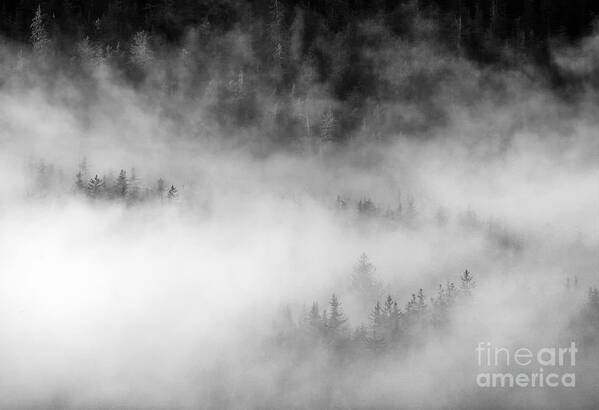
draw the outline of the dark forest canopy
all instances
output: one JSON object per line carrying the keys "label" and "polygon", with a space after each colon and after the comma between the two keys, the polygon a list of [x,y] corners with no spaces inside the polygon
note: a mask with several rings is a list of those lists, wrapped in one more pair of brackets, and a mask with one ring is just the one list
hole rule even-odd
{"label": "dark forest canopy", "polygon": [[599,3],[591,0],[421,0],[414,1],[312,0],[295,1],[283,0],[261,0],[257,1],[237,0],[137,0],[133,1],[113,0],[4,0],[0,9],[0,32],[9,38],[25,41],[29,38],[29,27],[38,5],[49,18],[51,32],[56,37],[96,36],[107,42],[128,40],[137,31],[144,30],[169,42],[178,42],[183,36],[187,28],[208,23],[213,30],[226,31],[237,25],[246,26],[272,22],[275,17],[287,30],[293,23],[295,16],[300,10],[307,15],[303,42],[305,51],[324,34],[343,32],[364,21],[375,18],[382,19],[395,35],[407,35],[410,20],[415,13],[431,17],[438,21],[441,28],[440,38],[456,47],[465,48],[471,57],[481,60],[492,59],[494,46],[505,44],[543,52],[551,38],[557,38],[567,41],[574,41],[591,32],[594,20],[599,12]]}
{"label": "dark forest canopy", "polygon": [[[5,0],[0,8],[0,35],[17,45],[7,65],[23,66],[31,49],[35,60],[28,67],[55,77],[58,70],[88,86],[85,66],[106,63],[134,86],[142,85],[165,94],[152,99],[161,105],[163,113],[178,120],[184,110],[210,100],[202,117],[217,127],[214,135],[227,135],[260,129],[258,140],[277,147],[313,146],[349,140],[367,130],[369,139],[384,140],[399,134],[425,136],[449,123],[448,107],[456,102],[471,106],[491,95],[500,102],[520,97],[509,96],[510,86],[550,88],[560,97],[578,97],[588,82],[597,87],[596,73],[572,73],[555,63],[553,45],[578,45],[583,37],[592,34],[599,3],[592,1],[506,0],[312,1],[262,0],[258,1],[124,0]],[[185,105],[170,103],[169,96],[178,95]]]}

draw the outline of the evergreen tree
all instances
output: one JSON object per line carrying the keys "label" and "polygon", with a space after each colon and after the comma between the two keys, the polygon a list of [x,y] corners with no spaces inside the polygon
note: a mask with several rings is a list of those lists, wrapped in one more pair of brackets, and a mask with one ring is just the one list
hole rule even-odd
{"label": "evergreen tree", "polygon": [[424,312],[427,308],[426,301],[423,290],[421,287],[418,292],[417,299],[417,303],[416,308],[420,313]]}
{"label": "evergreen tree", "polygon": [[128,190],[128,185],[127,176],[125,171],[121,169],[121,170],[118,177],[117,178],[115,186],[115,193],[117,197],[124,198],[127,196]]}
{"label": "evergreen tree", "polygon": [[132,62],[139,67],[144,68],[148,67],[151,62],[153,58],[153,54],[152,50],[150,46],[150,37],[148,33],[142,30],[135,33],[131,41],[130,52]]}
{"label": "evergreen tree", "polygon": [[475,282],[474,282],[472,274],[466,269],[460,278],[461,284],[461,288],[462,292],[466,295],[470,295],[471,291],[475,286]]}
{"label": "evergreen tree", "polygon": [[178,192],[175,186],[173,185],[171,185],[171,187],[168,192],[167,194],[167,198],[170,200],[174,200],[178,199]]}
{"label": "evergreen tree", "polygon": [[281,0],[272,0],[270,5],[271,21],[269,27],[269,33],[273,48],[272,55],[276,65],[281,69],[284,61],[284,48],[283,33],[284,11],[284,6]]}
{"label": "evergreen tree", "polygon": [[330,142],[334,140],[334,135],[336,123],[335,116],[332,109],[329,107],[324,113],[321,121],[320,130],[320,139],[322,143]]}
{"label": "evergreen tree", "polygon": [[34,53],[41,56],[45,55],[49,50],[49,45],[50,41],[45,25],[44,18],[42,12],[41,5],[38,6],[30,26],[31,32],[31,41],[33,48]]}
{"label": "evergreen tree", "polygon": [[139,198],[139,180],[137,176],[135,168],[131,168],[129,179],[128,179],[126,192],[127,196],[127,200],[130,202],[136,202]]}
{"label": "evergreen tree", "polygon": [[372,303],[381,297],[382,287],[375,277],[374,274],[376,269],[364,252],[360,257],[357,264],[354,268],[351,280],[351,289],[358,294],[360,298],[366,305],[371,306]]}
{"label": "evergreen tree", "polygon": [[327,327],[335,333],[341,332],[343,326],[347,319],[345,319],[343,314],[341,310],[341,304],[336,295],[333,293],[329,302],[329,315],[327,323]]}
{"label": "evergreen tree", "polygon": [[87,192],[88,196],[94,199],[98,198],[103,194],[104,188],[104,181],[97,176],[99,175],[95,175],[95,177],[90,179],[87,186]]}
{"label": "evergreen tree", "polygon": [[360,324],[354,331],[353,335],[352,336],[352,341],[360,346],[368,346],[369,344],[369,340],[367,328],[363,325],[365,324]]}
{"label": "evergreen tree", "polygon": [[373,350],[375,353],[379,353],[385,349],[386,345],[386,339],[385,341],[386,333],[385,325],[386,319],[383,310],[378,301],[370,315],[371,325],[371,336],[367,340],[369,348]]}

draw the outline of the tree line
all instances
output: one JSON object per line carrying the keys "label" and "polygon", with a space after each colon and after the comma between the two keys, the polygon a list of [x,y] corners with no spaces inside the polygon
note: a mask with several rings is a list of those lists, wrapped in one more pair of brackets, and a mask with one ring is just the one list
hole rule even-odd
{"label": "tree line", "polygon": [[[343,310],[341,298],[334,292],[330,297],[326,306],[322,307],[316,301],[296,319],[289,307],[282,308],[273,325],[273,339],[275,344],[287,351],[305,352],[315,348],[323,348],[341,358],[372,357],[400,352],[418,344],[435,334],[439,335],[451,326],[454,309],[458,304],[467,304],[476,291],[476,282],[472,273],[467,269],[459,276],[457,284],[449,280],[446,285],[439,284],[433,296],[427,297],[422,287],[412,294],[404,304],[390,295],[383,296],[383,287],[374,277],[375,267],[363,253],[353,271],[351,288],[347,296],[357,293],[365,301],[376,301],[370,305],[364,302],[363,307],[369,306],[368,322],[352,327]],[[596,287],[589,287],[586,300],[572,318],[568,327],[571,335],[586,348],[599,347],[599,292]],[[578,278],[568,278],[564,285],[564,291],[570,300],[572,294],[577,296],[581,293],[569,293],[579,290]]]}
{"label": "tree line", "polygon": [[444,285],[439,285],[434,296],[427,297],[422,287],[412,294],[404,305],[390,295],[382,296],[384,291],[383,286],[373,277],[374,267],[364,253],[353,270],[351,288],[349,292],[367,305],[369,301],[376,300],[370,307],[367,323],[361,323],[352,329],[343,310],[340,297],[336,294],[331,295],[326,307],[321,307],[318,302],[313,302],[308,311],[303,313],[299,321],[295,321],[289,308],[283,309],[274,325],[276,343],[283,347],[303,350],[321,346],[335,352],[347,354],[363,354],[367,352],[377,355],[408,347],[432,331],[443,329],[450,325],[450,317],[452,309],[461,300],[470,298],[477,285],[471,272],[467,269],[460,275],[457,284],[451,281]]}
{"label": "tree line", "polygon": [[485,44],[492,40],[501,43],[509,42],[527,47],[536,47],[547,42],[553,36],[562,36],[574,40],[590,32],[593,20],[599,12],[597,2],[581,0],[567,2],[547,0],[524,1],[512,0],[405,0],[396,1],[378,0],[373,1],[359,0],[304,0],[300,1],[282,0],[228,0],[218,1],[198,0],[138,0],[132,1],[110,0],[4,0],[0,9],[0,33],[11,38],[26,40],[30,23],[38,6],[49,16],[49,30],[57,37],[67,38],[100,30],[104,41],[126,41],[135,33],[143,30],[172,42],[180,40],[188,27],[206,24],[221,32],[249,21],[260,22],[282,26],[271,28],[272,36],[282,35],[292,25],[294,14],[299,10],[306,14],[310,23],[306,26],[304,36],[307,42],[316,42],[324,29],[338,33],[369,19],[379,18],[398,35],[405,34],[413,13],[427,13],[442,21],[446,36],[445,41],[453,43],[457,47],[468,47],[476,58],[484,58]]}
{"label": "tree line", "polygon": [[173,184],[168,185],[162,177],[150,184],[144,184],[138,176],[135,168],[131,168],[129,172],[122,168],[115,177],[111,173],[105,174],[89,173],[87,162],[84,158],[79,164],[77,171],[71,180],[65,177],[62,171],[53,166],[42,161],[28,164],[33,168],[35,176],[32,189],[28,192],[30,196],[44,196],[50,193],[71,192],[95,200],[102,200],[121,201],[131,204],[154,200],[165,201],[177,201],[180,197],[179,189]]}
{"label": "tree line", "polygon": [[[50,61],[59,61],[73,77],[89,65],[110,64],[132,84],[137,85],[150,78],[163,93],[180,93],[196,105],[198,96],[215,86],[213,100],[205,114],[224,131],[260,127],[262,137],[274,144],[286,147],[308,146],[315,151],[332,142],[345,142],[366,129],[371,138],[389,138],[400,133],[424,133],[447,122],[446,108],[434,98],[445,81],[453,78],[451,62],[428,64],[426,71],[408,50],[427,40],[432,50],[441,43],[447,53],[507,67],[517,67],[532,56],[538,67],[555,86],[579,84],[582,80],[560,71],[549,54],[549,44],[557,37],[574,42],[590,32],[599,7],[597,2],[580,1],[575,4],[554,1],[478,0],[443,1],[435,0],[373,1],[259,0],[190,1],[150,0],[96,0],[89,2],[74,0],[6,0],[0,9],[0,32],[23,47],[28,42],[36,57],[29,66],[56,70]],[[403,105],[416,107],[421,115],[407,115],[396,107]],[[15,66],[27,65],[26,52],[18,55]],[[380,69],[398,62],[405,62],[391,72]],[[415,34],[430,26],[425,20],[439,27],[424,34]],[[482,81],[480,86],[499,87],[494,81]],[[161,71],[158,79],[148,73]],[[575,86],[562,89],[579,90]]]}

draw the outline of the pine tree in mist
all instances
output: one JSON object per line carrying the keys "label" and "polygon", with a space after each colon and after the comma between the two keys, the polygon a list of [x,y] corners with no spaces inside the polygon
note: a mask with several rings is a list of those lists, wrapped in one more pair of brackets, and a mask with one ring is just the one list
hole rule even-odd
{"label": "pine tree in mist", "polygon": [[135,168],[131,168],[130,174],[127,182],[126,197],[128,202],[131,203],[138,201],[140,198],[140,193],[139,180],[137,176]]}
{"label": "pine tree in mist", "polygon": [[283,2],[279,0],[272,0],[270,6],[271,20],[269,26],[269,34],[273,47],[272,55],[276,65],[280,69],[282,69],[284,57],[283,30],[284,8]]}
{"label": "pine tree in mist", "polygon": [[320,141],[322,144],[334,141],[335,134],[336,121],[335,116],[332,109],[329,107],[325,112],[322,117],[320,127]]}
{"label": "pine tree in mist", "polygon": [[475,286],[476,284],[471,273],[466,269],[460,278],[460,288],[463,293],[467,295],[470,295],[471,291]]}
{"label": "pine tree in mist", "polygon": [[385,301],[383,308],[383,312],[385,329],[385,338],[390,342],[395,342],[398,340],[400,331],[400,323],[402,314],[397,302],[389,295]]}
{"label": "pine tree in mist", "polygon": [[105,54],[104,49],[101,45],[91,41],[90,40],[89,36],[85,36],[84,38],[76,43],[76,52],[81,62],[84,66],[93,67],[99,66],[106,61],[108,52]]}
{"label": "pine tree in mist", "polygon": [[422,288],[420,288],[417,295],[417,303],[416,308],[419,313],[425,312],[427,308],[426,299],[424,295],[424,292]]}
{"label": "pine tree in mist", "polygon": [[170,200],[174,200],[178,199],[178,192],[177,188],[173,185],[171,185],[171,187],[168,192],[167,194],[167,198]]}
{"label": "pine tree in mist", "polygon": [[342,336],[345,330],[345,323],[347,320],[344,316],[341,308],[341,304],[339,300],[335,294],[333,294],[329,302],[329,311],[327,320],[326,325],[327,332],[329,337],[334,339],[340,336]]}
{"label": "pine tree in mist", "polygon": [[90,198],[96,199],[101,197],[104,192],[104,181],[97,176],[99,175],[95,175],[95,177],[90,179],[87,185],[87,193]]}
{"label": "pine tree in mist", "polygon": [[382,296],[382,286],[375,277],[376,268],[374,266],[370,261],[367,255],[364,252],[360,257],[356,265],[353,270],[351,278],[351,290],[356,293],[366,306],[372,306],[372,304]]}
{"label": "pine tree in mist", "polygon": [[130,50],[131,61],[136,65],[141,68],[148,67],[151,62],[153,58],[153,54],[152,50],[150,46],[150,37],[148,33],[144,31],[137,31],[134,35],[131,41]]}
{"label": "pine tree in mist", "polygon": [[327,325],[332,329],[339,329],[346,321],[343,316],[341,309],[341,304],[336,295],[334,293],[331,297],[329,304],[329,317]]}
{"label": "pine tree in mist", "polygon": [[49,36],[45,26],[44,17],[42,12],[41,5],[38,6],[30,26],[31,32],[31,37],[30,37],[34,53],[39,56],[44,56],[49,52],[50,42]]}
{"label": "pine tree in mist", "polygon": [[121,169],[116,181],[115,186],[115,195],[119,198],[125,198],[127,195],[128,191],[128,187],[129,185],[127,180],[127,176],[125,171]]}
{"label": "pine tree in mist", "polygon": [[386,318],[389,317],[390,317],[393,307],[394,302],[391,296],[389,295],[388,295],[385,301],[383,308],[383,313]]}
{"label": "pine tree in mist", "polygon": [[411,328],[416,323],[419,318],[418,310],[417,306],[418,304],[416,294],[412,293],[404,309],[405,314],[404,315],[406,327]]}
{"label": "pine tree in mist", "polygon": [[372,312],[370,313],[369,318],[371,322],[371,333],[367,339],[367,343],[369,348],[377,354],[382,352],[385,348],[387,344],[385,338],[386,334],[385,323],[385,317],[382,309],[379,302],[377,302]]}

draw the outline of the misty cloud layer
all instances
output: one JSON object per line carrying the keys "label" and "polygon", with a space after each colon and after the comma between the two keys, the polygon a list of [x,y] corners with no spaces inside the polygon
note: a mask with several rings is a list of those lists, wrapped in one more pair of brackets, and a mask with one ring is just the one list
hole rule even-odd
{"label": "misty cloud layer", "polygon": [[[82,43],[70,60],[58,53],[43,60],[25,46],[4,41],[0,47],[0,404],[4,408],[473,408],[477,405],[495,408],[590,408],[599,401],[594,380],[598,368],[590,349],[582,354],[577,391],[479,391],[474,383],[477,342],[487,341],[506,346],[569,344],[571,324],[584,303],[586,288],[597,285],[599,230],[598,94],[592,82],[597,72],[597,34],[573,46],[556,45],[552,55],[556,65],[584,77],[583,88],[561,96],[532,64],[516,68],[485,67],[453,54],[433,40],[434,24],[423,19],[408,42],[391,37],[375,24],[360,29],[379,42],[372,49],[376,77],[401,88],[420,72],[430,90],[407,90],[403,97],[363,107],[346,138],[322,138],[328,113],[346,109],[307,63],[296,84],[297,94],[277,94],[256,76],[242,73],[257,60],[248,33],[234,29],[204,43],[201,30],[190,31],[181,47],[140,49],[122,50],[139,74],[136,82],[92,43]],[[376,277],[403,308],[415,289],[433,297],[439,284],[457,280],[466,268],[475,274],[476,290],[452,312],[452,323],[444,337],[435,336],[387,360],[357,360],[339,370],[325,347],[300,354],[273,346],[273,327],[286,307],[298,323],[315,300],[324,308],[332,293],[338,294],[351,327],[368,322],[368,314],[350,290],[351,272],[363,252],[376,267]],[[151,191],[159,178],[178,188],[177,201],[149,201],[136,204],[90,199],[75,192],[75,173],[85,157],[90,178],[136,169],[141,189]],[[232,104],[222,93],[254,87],[235,123],[217,116]],[[357,211],[358,202],[371,199],[378,210],[368,217]],[[564,293],[564,281],[575,276],[580,283],[576,296]],[[293,118],[280,126],[281,111]],[[40,163],[48,179],[40,185]],[[347,64],[346,55],[330,64]],[[212,60],[213,50],[227,50]],[[349,205],[340,210],[336,197]],[[291,138],[276,137],[287,129]]]}

